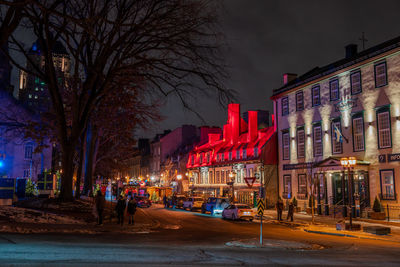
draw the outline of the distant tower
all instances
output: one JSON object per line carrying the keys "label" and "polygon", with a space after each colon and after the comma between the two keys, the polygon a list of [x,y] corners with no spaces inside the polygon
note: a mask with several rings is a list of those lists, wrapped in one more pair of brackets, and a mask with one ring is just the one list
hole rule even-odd
{"label": "distant tower", "polygon": [[[34,76],[35,69],[31,62],[27,61],[26,68],[28,73],[22,70],[20,72],[20,77],[18,97],[24,104],[31,109],[38,112],[47,111],[50,107],[51,103],[49,94],[45,82],[35,75]],[[54,65],[57,73],[57,79],[59,83],[64,84],[69,75],[70,67],[70,57],[62,43],[57,40],[52,48]],[[33,63],[34,64],[44,70],[45,59],[41,54],[41,51],[38,40],[32,46],[28,53],[28,55]]]}

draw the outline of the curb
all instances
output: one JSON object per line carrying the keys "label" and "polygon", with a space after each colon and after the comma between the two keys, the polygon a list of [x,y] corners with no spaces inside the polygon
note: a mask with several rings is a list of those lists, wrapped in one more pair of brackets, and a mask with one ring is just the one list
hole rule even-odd
{"label": "curb", "polygon": [[398,240],[391,240],[378,238],[363,236],[359,236],[348,234],[335,233],[319,231],[304,229],[303,229],[305,232],[317,234],[328,235],[344,237],[356,238],[361,239],[366,239],[380,241],[392,242],[396,243],[400,243],[400,241]]}

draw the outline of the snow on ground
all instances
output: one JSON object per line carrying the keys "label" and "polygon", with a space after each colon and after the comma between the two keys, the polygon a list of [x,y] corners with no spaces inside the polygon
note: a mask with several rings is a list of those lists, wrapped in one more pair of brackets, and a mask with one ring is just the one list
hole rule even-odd
{"label": "snow on ground", "polygon": [[47,212],[45,212],[24,208],[9,206],[0,206],[0,218],[3,219],[10,220],[14,222],[31,223],[36,223],[40,224],[40,223],[63,224],[79,224],[83,223],[83,221],[73,218],[62,215],[55,214]]}
{"label": "snow on ground", "polygon": [[263,239],[263,244],[261,245],[259,241],[259,239],[249,239],[247,240],[239,240],[227,242],[225,245],[229,247],[253,248],[278,248],[282,249],[282,248],[294,250],[315,250],[324,249],[324,247],[320,245],[316,244],[311,244],[299,242],[292,241],[278,240],[273,240]]}

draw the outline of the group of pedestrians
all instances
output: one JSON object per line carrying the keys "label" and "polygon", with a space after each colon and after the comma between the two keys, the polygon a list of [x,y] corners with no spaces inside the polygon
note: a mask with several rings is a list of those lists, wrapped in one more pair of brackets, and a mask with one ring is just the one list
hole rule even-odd
{"label": "group of pedestrians", "polygon": [[[276,204],[277,213],[277,217],[278,221],[282,221],[282,214],[284,207],[284,206],[283,202],[281,198],[279,198]],[[287,220],[289,220],[290,219],[293,223],[294,209],[294,205],[292,201],[291,200],[288,206]]]}
{"label": "group of pedestrians", "polygon": [[[127,202],[121,194],[118,199],[117,203],[115,207],[115,212],[116,210],[118,220],[118,224],[122,226],[124,223],[125,211],[127,212],[128,218],[128,224],[134,224],[134,216],[136,212],[137,207],[137,203],[132,195]],[[105,206],[105,198],[101,191],[98,191],[96,196],[95,199],[95,204],[94,206],[97,217],[97,221],[98,225],[103,225],[103,217]]]}

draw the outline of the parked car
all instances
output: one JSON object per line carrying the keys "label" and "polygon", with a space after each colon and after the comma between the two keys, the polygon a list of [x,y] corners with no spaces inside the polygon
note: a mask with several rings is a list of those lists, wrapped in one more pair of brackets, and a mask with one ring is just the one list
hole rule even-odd
{"label": "parked car", "polygon": [[137,207],[143,208],[147,208],[151,206],[152,205],[151,200],[150,201],[147,197],[141,196],[136,196],[135,199],[137,203]]}
{"label": "parked car", "polygon": [[190,197],[185,201],[183,203],[183,209],[187,209],[192,211],[196,209],[201,209],[202,205],[204,201],[203,198],[199,197]]}
{"label": "parked car", "polygon": [[210,197],[207,201],[202,204],[201,211],[203,213],[210,212],[211,215],[217,214],[221,214],[225,207],[227,207],[229,204],[229,198]]}
{"label": "parked car", "polygon": [[183,196],[179,195],[178,194],[177,199],[176,208],[178,208],[182,209],[183,208],[183,204],[185,200],[186,202],[187,197],[182,195]]}
{"label": "parked car", "polygon": [[254,219],[255,213],[250,207],[249,205],[245,204],[231,204],[224,209],[222,213],[222,218],[226,219],[230,219],[234,220],[239,219],[247,219],[251,221]]}

